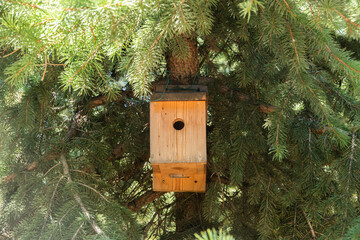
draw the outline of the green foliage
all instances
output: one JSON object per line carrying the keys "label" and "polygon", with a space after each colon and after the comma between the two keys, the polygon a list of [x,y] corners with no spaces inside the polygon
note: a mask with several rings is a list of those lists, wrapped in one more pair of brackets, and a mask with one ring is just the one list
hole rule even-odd
{"label": "green foliage", "polygon": [[[198,235],[197,239],[356,239],[359,233],[360,145],[359,140],[360,118],[360,51],[359,2],[354,0],[308,1],[291,0],[277,1],[238,0],[230,1],[201,0],[197,1],[143,0],[139,1],[75,0],[47,1],[0,0],[0,196],[0,235],[15,239],[177,239],[208,228],[226,229],[234,238],[221,231],[209,230]],[[149,163],[149,113],[148,101],[153,85],[163,82],[169,75],[167,57],[171,54],[179,59],[185,59],[191,50],[186,39],[197,39],[199,70],[192,80],[209,86],[207,137],[208,155],[206,195],[195,195],[198,209],[180,214],[176,211],[181,205],[174,193],[161,194],[151,192],[151,167]],[[182,225],[195,212],[200,220],[180,231]]]}
{"label": "green foliage", "polygon": [[241,10],[241,16],[245,17],[243,18],[247,17],[248,23],[249,21],[251,16],[251,12],[255,13],[256,14],[258,12],[259,8],[263,8],[265,6],[260,2],[262,1],[252,0],[248,0],[239,4],[239,6]]}
{"label": "green foliage", "polygon": [[228,235],[222,231],[223,230],[218,231],[214,229],[207,229],[207,230],[200,233],[200,236],[199,234],[195,234],[196,239],[201,240],[234,240],[236,239],[229,235]]}
{"label": "green foliage", "polygon": [[353,240],[358,239],[360,232],[360,221],[359,223],[360,218],[356,218],[353,222],[352,225],[345,235],[344,238],[346,240]]}

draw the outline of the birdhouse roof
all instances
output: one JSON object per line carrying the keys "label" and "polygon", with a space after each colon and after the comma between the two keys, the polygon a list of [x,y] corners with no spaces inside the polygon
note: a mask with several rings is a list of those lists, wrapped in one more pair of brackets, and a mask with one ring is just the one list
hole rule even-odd
{"label": "birdhouse roof", "polygon": [[157,85],[159,86],[155,86],[155,89],[150,99],[152,101],[206,101],[207,97],[207,86],[193,85],[168,85],[167,87],[164,85]]}

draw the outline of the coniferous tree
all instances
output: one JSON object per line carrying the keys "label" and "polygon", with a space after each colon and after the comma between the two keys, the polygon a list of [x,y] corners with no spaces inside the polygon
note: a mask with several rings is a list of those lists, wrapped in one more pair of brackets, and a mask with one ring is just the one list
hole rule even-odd
{"label": "coniferous tree", "polygon": [[[0,238],[8,239],[194,239],[193,233],[214,227],[230,233],[237,239],[356,239],[359,234],[360,151],[359,147],[360,29],[360,3],[355,0],[305,0],[238,0],[226,1],[204,0],[193,1],[145,0],[140,1],[70,0],[50,1],[0,0],[0,174],[1,178],[0,201]],[[208,159],[207,193],[203,194],[189,193],[160,193],[151,191],[151,168],[149,162],[149,95],[156,84],[207,85],[209,90],[207,135]]]}

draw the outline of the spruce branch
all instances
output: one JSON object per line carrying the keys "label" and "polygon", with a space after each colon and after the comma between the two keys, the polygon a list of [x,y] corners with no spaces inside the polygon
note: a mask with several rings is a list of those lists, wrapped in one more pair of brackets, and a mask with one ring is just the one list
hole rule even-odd
{"label": "spruce branch", "polygon": [[[167,23],[166,27],[160,34],[156,39],[152,45],[150,47],[149,51],[156,45],[164,34],[168,29],[171,23],[173,18],[175,15],[177,11],[175,10],[172,15],[168,22],[168,25]],[[142,65],[141,63],[140,67]]]}
{"label": "spruce branch", "polygon": [[121,143],[114,147],[114,150],[113,148],[112,153],[110,157],[109,155],[108,161],[111,162],[117,159],[123,155],[124,154],[123,143]]}
{"label": "spruce branch", "polygon": [[[58,223],[59,232],[61,237],[62,237],[62,231],[61,226],[62,222],[65,218],[76,206],[77,205],[72,205],[74,206],[70,207],[60,219]],[[54,232],[56,229],[57,228],[54,228]]]}
{"label": "spruce branch", "polygon": [[[317,97],[313,90],[308,86],[307,87],[308,89],[318,103],[325,118],[327,122],[329,127],[340,140],[342,140],[342,138],[335,130],[332,126],[332,125],[325,111],[321,102]],[[297,72],[300,78],[303,83],[304,85],[305,83],[298,69],[296,69]]]}
{"label": "spruce branch", "polygon": [[199,5],[198,1],[195,1],[195,2],[198,6],[200,8],[198,8],[201,14],[201,17],[203,21],[199,20],[200,23],[204,31],[205,31],[205,26],[203,24],[204,20],[205,22],[205,17],[203,12],[200,6]]}
{"label": "spruce branch", "polygon": [[45,66],[42,78],[41,79],[42,82],[44,80],[47,68],[48,63],[47,65],[47,58],[45,54],[44,56],[45,60],[43,61],[45,61],[44,66]]}
{"label": "spruce branch", "polygon": [[310,165],[310,170],[312,175],[313,173],[313,158],[312,153],[313,155],[312,150],[312,139],[311,141],[312,133],[310,126],[308,129],[308,149],[309,153]]}
{"label": "spruce branch", "polygon": [[349,161],[349,165],[347,175],[346,193],[345,200],[344,220],[342,231],[342,236],[344,235],[348,218],[348,211],[349,203],[350,189],[351,181],[352,169],[352,165],[355,160],[354,155],[356,145],[355,141],[356,137],[355,136],[355,132],[352,133],[352,138],[350,152]]}
{"label": "spruce branch", "polygon": [[96,69],[101,78],[104,82],[106,85],[108,89],[111,94],[115,95],[113,91],[109,85],[106,80],[101,73],[98,68],[98,66],[95,66]]}
{"label": "spruce branch", "polygon": [[37,5],[28,3],[26,2],[16,1],[8,0],[4,0],[4,1],[14,4],[18,4],[23,6],[30,7],[34,9],[39,9],[39,7]]}
{"label": "spruce branch", "polygon": [[[260,112],[262,112],[268,114],[277,110],[277,107],[272,105],[261,102],[256,100],[252,98],[248,95],[235,90],[236,95],[237,95],[238,100],[241,101],[247,102],[250,104],[255,106],[255,108],[259,107]],[[227,86],[221,86],[221,93],[224,94],[229,94],[229,92],[234,91],[234,90],[232,90]],[[210,100],[211,102],[211,99]]]}
{"label": "spruce branch", "polygon": [[110,202],[107,198],[98,191],[92,187],[80,182],[75,182],[75,183],[85,187],[91,190],[97,194],[108,203]]}
{"label": "spruce branch", "polygon": [[81,229],[84,224],[83,221],[75,232],[71,239],[71,240],[75,240],[77,237],[77,236]]}
{"label": "spruce branch", "polygon": [[325,46],[328,50],[331,55],[337,60],[347,67],[356,72],[360,74],[360,71],[357,70],[349,65],[333,53],[327,44],[325,44]]}
{"label": "spruce branch", "polygon": [[[337,13],[349,24],[351,24],[360,28],[360,25],[354,22],[347,18],[341,13],[336,9],[334,7],[333,10]],[[349,27],[350,31],[351,31],[350,25]]]}
{"label": "spruce branch", "polygon": [[286,153],[286,149],[280,149],[279,146],[279,139],[280,123],[281,119],[283,116],[283,112],[286,105],[289,99],[291,92],[292,91],[289,91],[285,101],[284,102],[280,110],[277,122],[276,129],[276,135],[275,140],[276,152],[275,157],[276,155],[279,159],[283,158],[280,156],[282,156],[281,152],[284,151],[284,153]]}
{"label": "spruce branch", "polygon": [[292,42],[296,56],[299,67],[300,65],[300,61],[298,52],[296,47],[294,35],[293,36],[292,30],[290,26],[290,24],[287,18],[286,20],[287,24],[290,34],[292,41]]}
{"label": "spruce branch", "polygon": [[283,0],[290,12],[291,9],[289,5],[286,1],[287,0]]}
{"label": "spruce branch", "polygon": [[292,236],[294,240],[295,238],[295,232],[296,228],[297,214],[297,207],[295,207],[295,209],[293,221],[293,227]]}
{"label": "spruce branch", "polygon": [[93,36],[94,41],[96,44],[96,39],[93,28],[90,26],[91,31]]}
{"label": "spruce branch", "polygon": [[[76,113],[69,129],[65,137],[65,141],[67,142],[71,140],[76,134],[78,131],[79,126],[85,121],[85,117],[88,112],[93,108],[103,105],[108,101],[108,97],[104,96],[99,96],[93,98],[89,100],[81,110]],[[120,97],[118,100],[122,100]]]}
{"label": "spruce branch", "polygon": [[309,1],[310,0],[306,0],[311,11],[313,17],[316,23],[318,23],[317,18],[316,20],[315,15],[312,7]]}
{"label": "spruce branch", "polygon": [[309,227],[311,235],[313,239],[316,239],[316,235],[312,225],[305,211],[302,209],[303,216],[304,216],[307,223]]}
{"label": "spruce branch", "polygon": [[26,106],[25,120],[25,124],[29,123],[28,122],[28,112],[30,100],[30,98],[28,98]]}
{"label": "spruce branch", "polygon": [[[99,96],[90,99],[75,115],[73,120],[67,133],[64,139],[65,142],[69,142],[75,137],[79,130],[80,125],[82,124],[85,119],[86,114],[92,109],[101,105],[106,104],[110,99],[106,96]],[[120,143],[113,151],[113,157],[109,157],[109,161],[116,159],[122,155],[122,151],[121,150],[122,146]],[[24,170],[31,171],[37,169],[39,162],[35,161],[26,166]],[[16,174],[14,173],[3,177],[3,180],[6,184],[16,178]],[[56,159],[60,153],[52,152],[45,157],[47,161]],[[123,101],[124,98],[120,95],[116,101]],[[52,167],[48,172],[59,165],[58,164]],[[126,95],[126,91],[121,94]],[[27,112],[26,115],[27,117]]]}
{"label": "spruce branch", "polygon": [[136,211],[140,210],[143,206],[165,194],[165,192],[155,192],[151,190],[138,197],[127,204],[128,208],[132,211]]}
{"label": "spruce branch", "polygon": [[331,94],[337,93],[335,94],[350,106],[356,108],[356,109],[360,109],[360,106],[358,106],[349,101],[347,98],[340,93],[339,92],[340,89],[336,90],[336,88],[329,89],[329,87],[325,85],[322,81],[318,79],[314,76],[313,75],[313,79],[317,82],[327,91]]}
{"label": "spruce branch", "polygon": [[182,8],[182,6],[180,5],[182,5],[184,1],[183,0],[179,6],[179,10],[180,9],[184,24],[186,25],[187,24],[185,18]]}
{"label": "spruce branch", "polygon": [[[9,81],[14,80],[18,77],[20,73],[22,73],[25,69],[26,67],[30,66],[30,65],[33,61],[34,60],[32,56],[29,61],[25,64],[12,76],[8,77],[0,88],[0,91]],[[23,59],[25,59],[24,57]]]}
{"label": "spruce branch", "polygon": [[96,53],[99,48],[103,43],[103,41],[101,41],[97,46],[95,49],[90,55],[85,63],[77,70],[67,82],[68,85],[80,71],[87,65],[88,65],[88,64]]}
{"label": "spruce branch", "polygon": [[[79,205],[81,209],[81,210],[86,217],[95,233],[99,235],[103,235],[106,236],[102,229],[99,226],[93,218],[93,217],[86,208],[81,198],[77,192],[75,191],[73,191],[73,196],[75,200]],[[65,156],[64,153],[61,153],[60,155],[60,159],[63,166],[63,173],[66,178],[67,178],[69,184],[72,184],[73,182],[69,171],[69,167]]]}
{"label": "spruce branch", "polygon": [[51,210],[53,202],[55,198],[55,195],[57,191],[58,187],[60,183],[64,177],[64,175],[62,175],[59,179],[55,187],[51,197],[47,211],[44,217],[44,222],[39,235],[39,240],[41,239],[41,236],[46,226],[46,224],[48,220]]}
{"label": "spruce branch", "polygon": [[21,49],[19,48],[17,49],[12,52],[8,54],[3,56],[2,58],[5,58],[15,53]]}

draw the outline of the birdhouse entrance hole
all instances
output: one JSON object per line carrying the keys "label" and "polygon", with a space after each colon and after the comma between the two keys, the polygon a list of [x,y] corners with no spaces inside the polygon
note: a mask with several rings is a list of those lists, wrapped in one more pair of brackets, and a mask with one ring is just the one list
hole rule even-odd
{"label": "birdhouse entrance hole", "polygon": [[175,130],[179,130],[178,131],[183,129],[185,125],[182,119],[176,119],[173,124],[173,127]]}
{"label": "birdhouse entrance hole", "polygon": [[153,190],[167,192],[205,192],[206,186],[206,164],[207,160],[206,145],[207,98],[207,87],[203,86],[173,86],[169,85],[167,88],[164,86],[156,86],[154,92],[151,97],[150,108],[150,160],[153,170]]}

